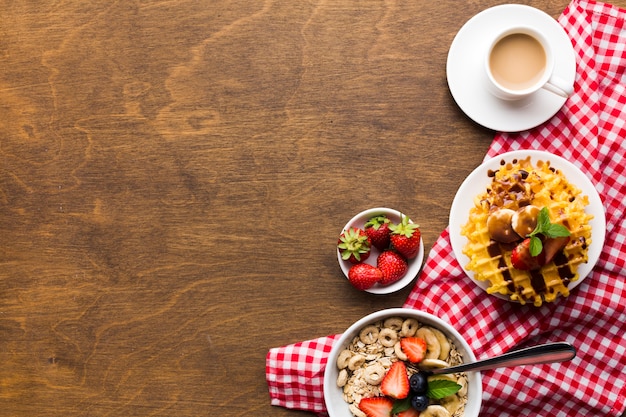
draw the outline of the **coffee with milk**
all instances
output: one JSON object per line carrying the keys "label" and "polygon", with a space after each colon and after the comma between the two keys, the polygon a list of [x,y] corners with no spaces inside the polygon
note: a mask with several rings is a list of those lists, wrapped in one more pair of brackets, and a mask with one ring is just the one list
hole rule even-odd
{"label": "coffee with milk", "polygon": [[523,90],[533,86],[540,81],[546,69],[546,53],[540,42],[531,35],[524,33],[515,33],[505,36],[496,42],[492,49],[489,59],[489,65],[494,78],[500,85],[512,90]]}

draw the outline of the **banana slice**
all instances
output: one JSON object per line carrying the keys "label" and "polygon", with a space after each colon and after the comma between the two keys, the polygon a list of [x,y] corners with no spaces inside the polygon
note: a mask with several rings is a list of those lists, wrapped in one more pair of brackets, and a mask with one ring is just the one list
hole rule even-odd
{"label": "banana slice", "polygon": [[420,417],[451,417],[451,415],[449,411],[444,407],[440,405],[429,405],[426,409],[420,413]]}
{"label": "banana slice", "polygon": [[512,219],[516,212],[510,209],[502,208],[490,214],[487,219],[487,228],[489,237],[497,242],[508,243],[514,242],[521,237],[516,233],[512,224]]}
{"label": "banana slice", "polygon": [[419,368],[421,369],[428,370],[432,369],[445,368],[450,366],[447,362],[440,359],[434,359],[426,358],[419,363]]}
{"label": "banana slice", "polygon": [[415,336],[422,339],[426,342],[427,348],[425,355],[425,359],[438,359],[440,355],[441,351],[441,347],[437,338],[433,332],[430,327],[424,326],[418,329]]}
{"label": "banana slice", "polygon": [[540,211],[539,207],[532,205],[528,205],[516,211],[511,220],[512,229],[521,237],[525,237],[532,232],[535,228],[537,224],[538,215]]}
{"label": "banana slice", "polygon": [[461,389],[456,393],[459,397],[463,397],[468,394],[467,393],[467,378],[463,375],[462,375],[457,378],[457,382],[460,386],[461,384]]}
{"label": "banana slice", "polygon": [[431,332],[432,331],[436,337],[439,343],[440,347],[440,351],[439,360],[447,360],[451,349],[451,346],[449,342],[447,337],[445,336],[443,332],[435,328],[431,328]]}
{"label": "banana slice", "polygon": [[[463,404],[460,398],[457,394],[450,395],[439,400],[440,405],[443,406],[452,416]],[[466,384],[465,377],[458,378],[453,375],[443,374],[441,375],[435,375],[428,377],[428,381],[430,382],[434,380],[447,380],[461,385],[461,391]],[[465,386],[465,390],[467,389]],[[420,413],[420,417],[422,416]]]}
{"label": "banana slice", "polygon": [[359,409],[357,404],[352,403],[352,404],[349,405],[349,408],[353,415],[357,417],[367,417],[367,415]]}
{"label": "banana slice", "polygon": [[408,361],[408,358],[401,348],[401,344],[399,341],[395,343],[394,347],[394,351],[398,359],[402,361]]}
{"label": "banana slice", "polygon": [[454,394],[443,398],[439,400],[441,405],[453,416],[462,405],[460,398],[455,394]]}
{"label": "banana slice", "polygon": [[430,376],[427,378],[429,382],[433,381],[434,380],[448,380],[452,382],[457,383],[457,379],[454,375],[442,374],[440,375],[434,375]]}

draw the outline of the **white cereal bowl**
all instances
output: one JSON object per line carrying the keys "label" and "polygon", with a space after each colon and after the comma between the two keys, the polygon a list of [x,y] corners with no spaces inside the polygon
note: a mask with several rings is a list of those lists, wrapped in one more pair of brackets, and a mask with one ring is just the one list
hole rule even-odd
{"label": "white cereal bowl", "polygon": [[[353,324],[342,334],[332,347],[325,370],[323,391],[326,408],[330,417],[353,417],[343,397],[343,390],[337,386],[338,370],[336,364],[339,354],[349,345],[353,338],[359,334],[361,329],[370,324],[392,317],[414,318],[423,324],[438,328],[452,340],[458,351],[462,354],[464,363],[476,362],[476,358],[469,345],[465,340],[450,324],[431,314],[417,310],[405,308],[392,308],[375,312],[364,317]],[[480,372],[476,371],[467,372],[468,384],[468,400],[465,406],[464,417],[475,417],[479,416],[482,400],[482,382]]]}
{"label": "white cereal bowl", "polygon": [[[424,248],[423,241],[420,237],[420,247],[416,257],[408,261],[408,270],[406,275],[401,279],[391,284],[384,286],[377,284],[365,291],[374,294],[389,294],[400,290],[411,284],[421,269],[424,256]],[[352,218],[344,227],[341,232],[342,233],[350,227],[364,228],[364,224],[371,218],[379,215],[384,214],[394,223],[400,223],[402,218],[403,213],[389,208],[380,207],[373,208],[363,211]],[[352,265],[350,262],[341,258],[341,253],[336,248],[338,262],[347,280],[349,271]],[[381,253],[378,249],[372,246],[371,253],[365,263],[375,266],[377,257]]]}

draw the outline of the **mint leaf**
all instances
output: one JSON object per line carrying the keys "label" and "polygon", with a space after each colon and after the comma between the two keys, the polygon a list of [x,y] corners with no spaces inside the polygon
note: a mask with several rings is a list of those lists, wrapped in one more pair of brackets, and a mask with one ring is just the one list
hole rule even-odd
{"label": "mint leaf", "polygon": [[439,379],[433,379],[428,381],[428,386],[427,397],[434,399],[440,399],[456,393],[461,389],[461,385],[449,380]]}
{"label": "mint leaf", "polygon": [[548,238],[565,237],[571,235],[570,231],[565,227],[563,225],[551,223],[547,207],[543,207],[539,212],[535,229],[527,236],[531,238],[529,250],[532,257],[540,254],[543,248],[542,240],[535,235],[541,234]]}
{"label": "mint leaf", "polygon": [[393,415],[398,414],[411,408],[411,400],[410,396],[404,399],[394,401],[391,414]]}
{"label": "mint leaf", "polygon": [[545,207],[543,207],[540,211],[539,216],[538,214],[537,228],[534,230],[538,233],[543,233],[550,225],[549,210]]}
{"label": "mint leaf", "polygon": [[552,238],[561,237],[565,237],[570,236],[570,232],[567,228],[562,225],[558,224],[550,224],[547,228],[547,229],[542,233],[548,237]]}
{"label": "mint leaf", "polygon": [[530,251],[531,256],[538,256],[541,252],[543,248],[543,245],[541,239],[533,235],[530,239],[529,251]]}

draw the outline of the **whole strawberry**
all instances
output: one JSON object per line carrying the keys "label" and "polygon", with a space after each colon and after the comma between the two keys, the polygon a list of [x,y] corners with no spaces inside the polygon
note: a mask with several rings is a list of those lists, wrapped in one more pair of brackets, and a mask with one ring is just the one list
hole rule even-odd
{"label": "whole strawberry", "polygon": [[389,226],[391,222],[390,219],[383,214],[375,216],[368,220],[364,225],[364,229],[366,233],[370,238],[372,245],[381,251],[389,248],[390,242],[390,230]]}
{"label": "whole strawberry", "polygon": [[390,238],[392,247],[400,254],[407,259],[412,259],[416,257],[420,248],[420,241],[421,233],[418,225],[410,222],[407,216],[402,215],[402,221],[398,224],[390,224],[391,235]]}
{"label": "whole strawberry", "polygon": [[397,281],[406,275],[408,268],[407,262],[403,256],[391,250],[385,250],[377,257],[377,267],[381,270],[383,277],[379,282],[382,285],[388,285]]}
{"label": "whole strawberry", "polygon": [[375,266],[364,263],[359,263],[351,267],[348,274],[349,282],[356,288],[360,290],[366,290],[370,288],[380,281],[383,277],[382,271]]}
{"label": "whole strawberry", "polygon": [[369,257],[371,249],[371,243],[370,239],[362,229],[351,227],[344,231],[339,237],[337,246],[343,260],[346,260],[354,264],[365,261]]}

